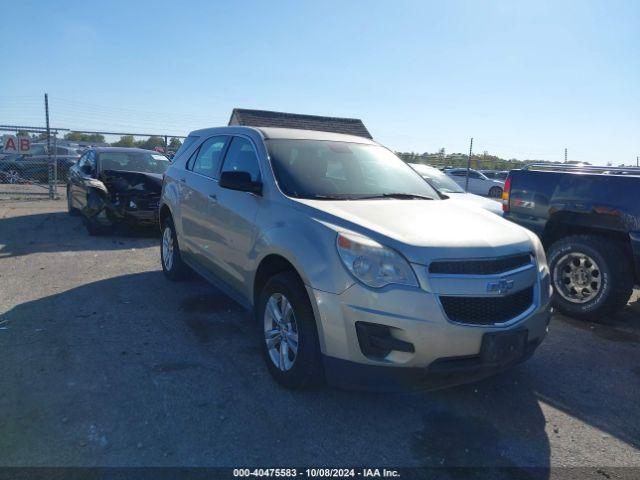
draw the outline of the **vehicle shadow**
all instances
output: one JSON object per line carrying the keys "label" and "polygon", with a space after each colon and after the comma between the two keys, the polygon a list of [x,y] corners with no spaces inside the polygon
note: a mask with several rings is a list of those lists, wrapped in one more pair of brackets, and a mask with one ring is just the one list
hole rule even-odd
{"label": "vehicle shadow", "polygon": [[239,465],[270,466],[312,465],[317,466],[380,465],[394,467],[483,467],[487,478],[549,478],[550,435],[563,436],[565,426],[547,418],[543,409],[546,404],[638,448],[639,407],[634,389],[639,373],[630,371],[638,358],[637,344],[607,340],[562,319],[553,319],[551,333],[533,358],[524,365],[481,382],[440,391],[393,394],[374,394],[323,388],[293,393],[280,387],[270,378],[262,359],[259,334],[249,314],[215,288],[197,278],[185,283],[167,282],[159,270],[109,278],[18,305],[0,315],[0,360],[4,366],[0,378],[0,465],[211,466]]}
{"label": "vehicle shadow", "polygon": [[532,466],[539,468],[526,474],[528,478],[548,478],[550,448],[543,415],[536,392],[535,366],[527,366],[483,382],[441,391],[400,394],[373,394],[324,388],[300,392],[287,391],[273,382],[262,360],[259,334],[250,315],[225,295],[198,278],[185,283],[167,282],[159,270],[105,279],[15,306],[0,316],[0,359],[5,367],[0,375],[0,465],[131,466],[157,465],[206,466],[242,465],[271,466],[312,465],[317,466],[379,465],[401,467],[486,467],[488,478],[501,478],[502,473],[490,468]]}
{"label": "vehicle shadow", "polygon": [[112,250],[153,246],[159,243],[159,229],[151,228],[137,228],[122,226],[105,235],[93,237],[89,236],[80,217],[73,217],[64,212],[52,212],[0,218],[0,258],[47,252],[67,252],[93,250]]}

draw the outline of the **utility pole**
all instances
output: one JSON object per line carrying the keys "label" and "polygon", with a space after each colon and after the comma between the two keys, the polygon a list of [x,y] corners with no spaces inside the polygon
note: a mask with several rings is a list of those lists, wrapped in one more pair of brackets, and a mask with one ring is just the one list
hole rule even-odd
{"label": "utility pole", "polygon": [[567,163],[568,160],[567,149],[566,147],[564,150],[564,163]]}
{"label": "utility pole", "polygon": [[640,167],[640,156],[638,156],[636,157],[637,167]]}
{"label": "utility pole", "polygon": [[469,157],[468,155],[467,167],[466,178],[465,187],[465,191],[468,191],[469,178],[471,163],[472,152],[473,144],[473,136],[470,140]]}
{"label": "utility pole", "polygon": [[46,92],[44,95],[45,112],[46,122],[47,148],[48,166],[49,199],[54,199],[53,180],[53,166],[51,156],[50,133],[49,107],[48,104],[48,95]]}

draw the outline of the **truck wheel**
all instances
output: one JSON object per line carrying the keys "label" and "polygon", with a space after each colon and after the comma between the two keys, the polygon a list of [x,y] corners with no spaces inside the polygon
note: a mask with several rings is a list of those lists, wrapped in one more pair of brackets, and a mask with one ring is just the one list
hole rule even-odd
{"label": "truck wheel", "polygon": [[277,382],[290,389],[301,389],[321,383],[323,379],[322,361],[314,313],[306,290],[294,272],[283,272],[269,279],[260,293],[255,312],[260,329],[263,354],[270,373]]}
{"label": "truck wheel", "polygon": [[614,312],[624,307],[632,294],[633,286],[633,273],[630,267],[630,260],[619,243],[602,237],[591,235],[577,235],[564,238],[552,244],[549,250],[549,263],[554,291],[554,306],[565,315],[587,320],[598,320],[603,316]]}
{"label": "truck wheel", "polygon": [[493,198],[498,198],[502,197],[502,196],[503,189],[500,187],[495,186],[497,187],[492,187],[489,191],[489,196]]}
{"label": "truck wheel", "polygon": [[178,281],[184,279],[188,271],[188,267],[182,260],[174,224],[170,215],[163,222],[161,248],[161,260],[163,271],[166,277],[172,281]]}

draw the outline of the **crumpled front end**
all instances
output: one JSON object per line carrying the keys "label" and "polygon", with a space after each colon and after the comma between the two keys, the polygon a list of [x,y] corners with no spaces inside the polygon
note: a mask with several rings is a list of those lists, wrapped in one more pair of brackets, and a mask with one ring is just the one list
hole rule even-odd
{"label": "crumpled front end", "polygon": [[85,213],[88,217],[96,219],[99,223],[112,225],[124,222],[130,222],[143,225],[152,225],[158,223],[162,179],[160,175],[121,171],[112,171],[108,170],[103,172],[95,183],[89,196]]}

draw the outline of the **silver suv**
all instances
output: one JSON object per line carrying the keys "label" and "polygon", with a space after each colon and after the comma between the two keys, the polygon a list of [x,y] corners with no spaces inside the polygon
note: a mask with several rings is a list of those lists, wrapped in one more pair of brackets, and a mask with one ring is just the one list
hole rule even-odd
{"label": "silver suv", "polygon": [[324,132],[270,128],[224,127],[192,131],[165,174],[160,208],[162,269],[168,278],[175,281],[191,268],[255,313],[266,363],[275,380],[288,387],[299,388],[327,379],[331,384],[368,389],[393,389],[407,384],[440,387],[481,378],[528,359],[547,333],[551,290],[546,257],[536,235],[488,212],[466,208],[441,197],[416,172],[386,148],[365,138]]}

